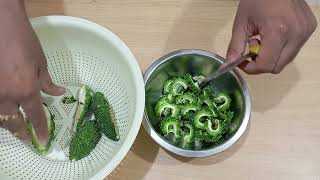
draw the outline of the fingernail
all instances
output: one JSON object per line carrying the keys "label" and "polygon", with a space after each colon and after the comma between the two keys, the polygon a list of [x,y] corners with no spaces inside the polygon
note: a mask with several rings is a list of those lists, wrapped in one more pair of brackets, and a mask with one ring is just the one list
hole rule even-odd
{"label": "fingernail", "polygon": [[47,144],[48,143],[48,139],[44,138],[39,138],[40,143],[43,144]]}
{"label": "fingernail", "polygon": [[66,89],[67,88],[59,86],[59,90],[57,90],[61,93],[65,93]]}
{"label": "fingernail", "polygon": [[49,142],[45,140],[44,140],[40,140],[40,143],[44,145],[45,145]]}

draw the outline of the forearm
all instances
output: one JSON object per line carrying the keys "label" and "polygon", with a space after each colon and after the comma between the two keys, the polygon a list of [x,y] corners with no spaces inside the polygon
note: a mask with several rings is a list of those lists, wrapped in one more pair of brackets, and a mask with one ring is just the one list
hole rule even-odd
{"label": "forearm", "polygon": [[22,0],[0,0],[0,22],[2,25],[1,29],[0,27],[0,32],[3,32],[4,29],[16,28],[18,27],[14,27],[14,25],[21,24],[28,24],[25,22],[28,22],[28,18],[25,10],[24,1]]}

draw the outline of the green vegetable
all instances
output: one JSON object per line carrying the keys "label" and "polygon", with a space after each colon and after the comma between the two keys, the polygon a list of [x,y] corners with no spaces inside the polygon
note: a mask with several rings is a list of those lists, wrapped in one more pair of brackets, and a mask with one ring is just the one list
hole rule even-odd
{"label": "green vegetable", "polygon": [[209,98],[211,97],[206,97],[203,95],[201,95],[200,99],[199,97],[199,102],[198,103],[203,106],[206,106],[207,108],[215,106],[213,99]]}
{"label": "green vegetable", "polygon": [[218,110],[221,111],[225,111],[230,108],[231,103],[231,99],[228,95],[224,93],[220,93],[220,95],[219,93],[215,99],[214,97],[214,101]]}
{"label": "green vegetable", "polygon": [[204,98],[203,101],[208,107],[213,107],[214,106],[214,102],[211,100],[207,98]]}
{"label": "green vegetable", "polygon": [[210,99],[215,98],[215,94],[216,94],[213,88],[209,86],[205,86],[207,87],[203,88],[202,93],[203,97],[206,98]]}
{"label": "green vegetable", "polygon": [[72,96],[70,97],[64,97],[62,100],[63,104],[72,104],[78,101]]}
{"label": "green vegetable", "polygon": [[217,109],[213,100],[210,100],[212,99],[202,97],[201,100],[202,98],[202,103],[199,103],[203,105],[204,103],[206,107],[207,108],[210,110],[211,110],[213,117],[218,117]]}
{"label": "green vegetable", "polygon": [[173,102],[174,100],[174,99],[173,95],[169,94],[168,94],[166,98],[167,98],[169,102]]}
{"label": "green vegetable", "polygon": [[199,110],[200,110],[200,106],[196,104],[187,104],[183,106],[181,110],[181,115],[184,116],[189,112],[191,111],[195,112]]}
{"label": "green vegetable", "polygon": [[75,132],[77,128],[77,126],[81,126],[83,123],[87,114],[88,114],[92,97],[93,93],[92,89],[89,86],[85,85],[79,90],[78,97],[78,105],[76,113],[73,124],[73,131]]}
{"label": "green vegetable", "polygon": [[171,87],[171,85],[173,81],[172,79],[168,80],[167,80],[164,85],[163,88],[163,93],[165,94],[169,94]]}
{"label": "green vegetable", "polygon": [[229,131],[229,127],[232,121],[233,113],[230,109],[231,102],[231,98],[223,92],[217,94],[213,88],[207,83],[202,83],[200,87],[199,82],[206,78],[200,75],[193,77],[189,74],[187,75],[170,79],[166,81],[163,87],[163,94],[155,106],[155,114],[159,117],[161,133],[166,140],[173,144],[186,149],[190,149],[199,150],[208,145],[208,143],[220,143],[227,135],[225,134]]}
{"label": "green vegetable", "polygon": [[183,129],[182,134],[182,138],[180,146],[183,148],[190,149],[193,141],[194,141],[194,128],[192,124],[187,122],[183,124],[182,129]]}
{"label": "green vegetable", "polygon": [[215,106],[211,106],[210,108],[209,106],[209,109],[212,113],[213,117],[218,117],[220,112],[219,110],[218,112]]}
{"label": "green vegetable", "polygon": [[168,135],[169,133],[173,133],[176,139],[180,139],[181,137],[181,132],[180,121],[176,118],[172,117],[168,117],[170,118],[167,118],[161,121],[161,126],[160,124],[161,131],[163,135]]}
{"label": "green vegetable", "polygon": [[172,103],[174,98],[173,97],[171,94],[169,94],[161,96],[160,100],[158,102],[162,104],[163,103],[169,103],[167,102]]}
{"label": "green vegetable", "polygon": [[197,100],[192,93],[185,93],[185,94],[177,96],[175,100],[176,102],[176,104],[189,104],[196,103]]}
{"label": "green vegetable", "polygon": [[221,120],[216,119],[212,120],[208,120],[205,122],[205,126],[204,130],[199,130],[195,132],[195,139],[208,142],[213,142],[218,143],[229,130],[230,125],[233,117],[233,113],[232,112],[228,112],[226,115],[226,118]]}
{"label": "green vegetable", "polygon": [[74,134],[70,143],[69,150],[69,159],[72,160],[79,160],[89,155],[99,142],[102,135],[96,120],[91,120],[83,122],[83,125],[78,127],[76,133]]}
{"label": "green vegetable", "polygon": [[205,141],[205,139],[206,139],[208,135],[206,131],[199,129],[195,130],[194,136],[195,140],[196,141]]}
{"label": "green vegetable", "polygon": [[178,118],[179,116],[180,110],[179,106],[169,102],[165,100],[162,100],[158,102],[155,109],[156,113],[157,116],[160,117],[165,116],[165,117],[169,116]]}
{"label": "green vegetable", "polygon": [[44,155],[48,152],[55,137],[54,130],[55,132],[55,126],[54,117],[49,110],[45,104],[43,104],[43,109],[45,113],[47,119],[48,131],[48,138],[49,136],[48,143],[46,144],[42,144],[39,140],[34,128],[32,124],[28,119],[27,123],[27,129],[32,139],[32,144],[36,152],[40,155]]}
{"label": "green vegetable", "polygon": [[191,75],[189,74],[187,74],[184,78],[191,90],[195,93],[201,92],[199,91],[201,90],[198,83],[199,82],[194,82],[194,81]]}
{"label": "green vegetable", "polygon": [[207,131],[208,135],[212,141],[218,141],[220,139],[222,135],[224,130],[219,120],[215,119],[214,118],[213,123],[211,120],[207,120],[205,123],[205,130]]}
{"label": "green vegetable", "polygon": [[200,129],[204,129],[205,125],[204,123],[207,119],[208,120],[213,117],[212,112],[210,110],[206,109],[201,109],[203,110],[198,111],[194,117],[193,120],[193,126],[194,124],[195,128]]}
{"label": "green vegetable", "polygon": [[96,93],[95,92],[92,98],[92,104],[91,102],[93,112],[95,117],[96,118],[101,131],[110,139],[114,141],[119,141],[120,138],[118,133],[116,124],[113,120],[110,113],[111,109],[109,104],[103,94],[99,92]]}
{"label": "green vegetable", "polygon": [[205,76],[199,75],[198,76],[194,76],[193,79],[194,81],[198,82],[198,83],[203,81],[205,78]]}
{"label": "green vegetable", "polygon": [[170,86],[170,94],[174,95],[172,96],[182,95],[185,91],[186,89],[187,91],[188,86],[187,82],[182,78],[178,77],[180,78],[175,78]]}

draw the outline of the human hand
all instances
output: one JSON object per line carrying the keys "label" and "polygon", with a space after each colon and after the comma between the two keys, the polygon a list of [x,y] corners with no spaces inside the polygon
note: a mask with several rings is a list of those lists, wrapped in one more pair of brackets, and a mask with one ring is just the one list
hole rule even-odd
{"label": "human hand", "polygon": [[47,121],[42,106],[40,92],[41,90],[46,93],[52,95],[61,95],[65,92],[65,88],[54,85],[47,70],[47,65],[45,56],[38,40],[30,24],[24,8],[23,1],[17,0],[0,1],[0,21],[2,25],[0,29],[0,81],[1,85],[0,92],[0,120],[1,118],[0,127],[7,129],[17,137],[26,143],[30,142],[31,138],[28,134],[26,128],[26,124],[21,113],[19,111],[19,106],[21,106],[34,127],[38,137],[41,143],[46,144],[48,140],[48,134]]}
{"label": "human hand", "polygon": [[239,66],[243,71],[249,74],[271,73],[276,74],[281,72],[296,56],[299,52],[301,48],[306,42],[315,30],[317,26],[317,22],[315,17],[310,8],[304,0],[240,0],[240,2],[234,23],[233,28],[232,36],[227,53],[226,61],[230,61],[234,60],[243,54],[248,43],[249,46],[256,45],[257,41],[250,39],[258,35],[261,40],[261,46],[258,57],[254,61],[246,61]]}

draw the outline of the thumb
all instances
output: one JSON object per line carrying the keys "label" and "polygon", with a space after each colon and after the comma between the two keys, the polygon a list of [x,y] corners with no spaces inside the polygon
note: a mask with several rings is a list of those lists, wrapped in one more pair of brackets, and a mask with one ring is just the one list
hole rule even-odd
{"label": "thumb", "polygon": [[59,96],[64,94],[65,92],[65,88],[57,85],[53,83],[51,78],[50,76],[47,68],[42,68],[40,71],[40,76],[41,90],[47,94],[50,95],[55,96]]}
{"label": "thumb", "polygon": [[226,61],[233,61],[237,59],[239,57],[245,52],[246,44],[248,40],[249,37],[244,29],[244,27],[236,22],[234,23],[232,35],[229,45],[226,56]]}

